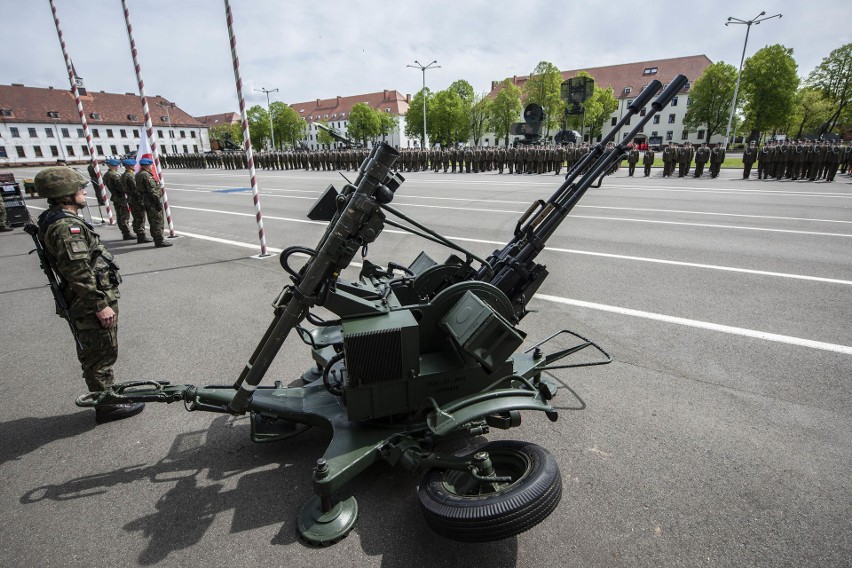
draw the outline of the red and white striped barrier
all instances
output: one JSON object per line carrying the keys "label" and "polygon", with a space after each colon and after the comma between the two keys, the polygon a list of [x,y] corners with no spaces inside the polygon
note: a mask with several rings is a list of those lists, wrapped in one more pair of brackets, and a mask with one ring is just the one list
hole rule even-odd
{"label": "red and white striped barrier", "polygon": [[169,230],[169,237],[172,238],[176,237],[173,223],[162,170],[160,167],[159,155],[157,147],[157,142],[150,115],[147,99],[144,88],[144,82],[141,75],[141,67],[138,60],[138,54],[135,42],[132,33],[132,28],[129,17],[129,11],[126,0],[122,0],[122,4],[134,67],[138,84],[140,96],[142,103],[145,126],[148,138],[150,142],[155,168],[162,186],[162,193],[163,205]]}
{"label": "red and white striped barrier", "polygon": [[103,202],[105,203],[109,224],[114,226],[115,222],[104,185],[91,135],[78,89],[76,84],[71,61],[63,36],[54,0],[49,0],[60,44],[65,61],[68,73],[70,85],[74,96],[87,144],[90,157],[96,174],[98,185],[97,191],[99,191]]}
{"label": "red and white striped barrier", "polygon": [[251,185],[261,248],[261,256],[268,255],[263,223],[260,201],[253,158],[245,101],[242,92],[242,85],[239,68],[239,60],[236,51],[236,41],[233,29],[233,19],[229,0],[224,0],[225,6],[228,31],[230,42],[237,93],[239,101],[247,161],[249,165]]}

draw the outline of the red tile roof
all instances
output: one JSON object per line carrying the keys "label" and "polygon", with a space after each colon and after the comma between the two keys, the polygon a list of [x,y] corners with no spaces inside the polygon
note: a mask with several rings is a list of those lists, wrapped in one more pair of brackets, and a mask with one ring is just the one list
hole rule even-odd
{"label": "red tile roof", "polygon": [[347,119],[354,105],[361,102],[368,104],[372,108],[381,110],[390,109],[390,114],[403,115],[407,113],[410,101],[410,95],[405,95],[395,90],[383,90],[385,91],[345,97],[339,96],[333,99],[319,99],[290,105],[301,117],[310,123],[319,120],[330,120]]}
{"label": "red tile roof", "polygon": [[199,122],[209,127],[212,127],[221,124],[237,124],[241,123],[241,118],[239,113],[233,112],[224,113],[195,117]]}
{"label": "red tile roof", "polygon": [[[0,111],[11,110],[12,116],[2,116],[3,120],[10,123],[46,123],[56,121],[71,123],[80,122],[75,101],[71,89],[37,88],[14,84],[12,85],[0,85]],[[138,95],[132,93],[120,94],[88,91],[81,99],[87,120],[91,126],[100,124],[143,126],[144,122],[141,99]],[[172,103],[159,96],[147,96],[153,127],[168,126],[168,122],[160,117],[168,117],[171,121],[172,126],[203,127],[201,123]],[[48,116],[48,112],[58,112],[58,118]],[[168,114],[157,103],[168,105]],[[92,113],[100,114],[100,119],[91,118]],[[127,116],[136,116],[135,120]]]}
{"label": "red tile roof", "polygon": [[[640,93],[643,87],[655,79],[666,85],[677,75],[684,74],[692,84],[712,62],[705,54],[667,59],[655,60],[607,66],[562,71],[563,80],[576,76],[581,71],[585,71],[595,79],[595,85],[602,88],[612,87],[614,96],[618,98],[633,98]],[[524,83],[528,80],[528,76],[520,77],[516,76],[510,79],[516,86],[523,88]],[[502,81],[493,83],[490,96],[494,96],[501,88]],[[623,92],[626,87],[632,88],[630,93]],[[656,72],[652,74],[645,72],[656,68]]]}

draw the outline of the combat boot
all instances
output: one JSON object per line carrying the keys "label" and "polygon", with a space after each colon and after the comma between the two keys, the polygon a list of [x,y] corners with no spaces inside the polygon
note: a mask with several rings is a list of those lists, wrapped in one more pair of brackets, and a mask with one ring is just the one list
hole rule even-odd
{"label": "combat boot", "polygon": [[120,420],[134,416],[142,412],[145,406],[141,401],[134,403],[127,403],[96,406],[96,414],[95,419],[96,423],[101,424],[112,421]]}
{"label": "combat boot", "polygon": [[124,233],[126,234],[123,234],[122,240],[133,240],[137,238],[133,236],[133,235],[129,233]]}
{"label": "combat boot", "polygon": [[163,240],[164,241],[159,241],[155,243],[155,247],[157,248],[170,247],[174,245],[170,242]]}
{"label": "combat boot", "polygon": [[144,235],[140,235],[142,236],[137,236],[137,243],[140,244],[149,243],[153,242],[152,239],[151,239]]}

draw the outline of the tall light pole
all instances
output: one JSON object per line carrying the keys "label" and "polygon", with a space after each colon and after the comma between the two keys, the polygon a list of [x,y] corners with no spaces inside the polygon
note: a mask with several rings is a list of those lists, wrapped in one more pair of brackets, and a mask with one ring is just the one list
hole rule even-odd
{"label": "tall light pole", "polygon": [[729,17],[725,25],[736,24],[742,24],[747,26],[747,30],[744,43],[743,51],[736,81],[735,90],[725,137],[724,145],[727,150],[732,122],[736,107],[739,84],[740,84],[740,77],[744,60],[750,27],[758,24],[766,20],[774,18],[782,18],[782,13],[767,17],[763,17],[766,11],[762,11],[758,16],[751,20],[745,21],[737,18]]}
{"label": "tall light pole", "polygon": [[274,140],[274,133],[270,104],[269,93],[278,92],[278,88],[269,90],[263,88],[259,89],[253,89],[256,91],[265,93],[267,98],[267,107],[270,125],[270,129],[272,150],[274,150],[275,145]]}
{"label": "tall light pole", "polygon": [[421,148],[426,148],[426,94],[425,90],[426,86],[425,81],[425,70],[432,68],[440,68],[441,66],[437,65],[433,65],[438,62],[435,60],[426,66],[422,65],[418,60],[413,61],[417,65],[407,65],[407,67],[415,68],[421,70],[423,75],[423,91],[422,89],[423,97],[423,135],[421,141]]}
{"label": "tall light pole", "polygon": [[[155,103],[156,105],[161,107],[165,109],[166,113],[167,123],[170,130],[169,135],[170,133],[169,139],[173,138],[173,132],[171,131],[172,125],[170,118],[169,108],[176,108],[176,103],[160,101]],[[177,153],[175,144],[172,144],[173,150]]]}

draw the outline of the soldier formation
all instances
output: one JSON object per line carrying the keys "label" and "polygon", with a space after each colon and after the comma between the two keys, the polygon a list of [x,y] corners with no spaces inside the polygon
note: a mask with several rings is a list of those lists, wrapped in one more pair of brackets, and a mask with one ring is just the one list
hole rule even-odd
{"label": "soldier formation", "polygon": [[852,159],[852,147],[839,145],[837,142],[802,140],[777,142],[771,141],[759,149],[753,141],[745,150],[743,156],[743,179],[750,179],[756,161],[758,179],[786,179],[802,181],[813,181],[822,180],[833,182],[838,171],[845,174],[849,172]]}

